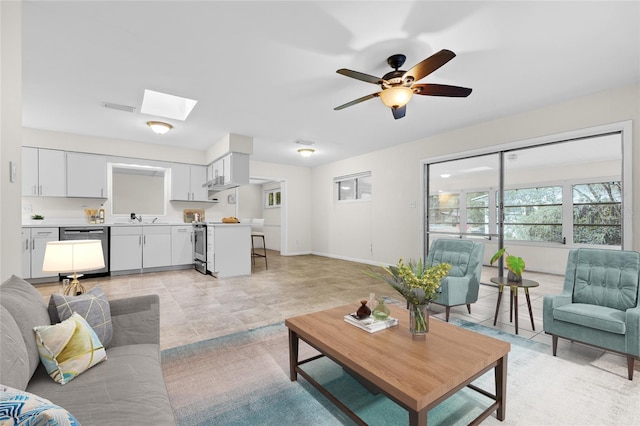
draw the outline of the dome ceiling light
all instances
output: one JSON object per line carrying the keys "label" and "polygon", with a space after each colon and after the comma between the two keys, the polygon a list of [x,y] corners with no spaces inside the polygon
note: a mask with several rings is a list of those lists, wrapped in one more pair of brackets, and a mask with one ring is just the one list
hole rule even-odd
{"label": "dome ceiling light", "polygon": [[174,127],[171,124],[163,122],[157,121],[148,121],[147,124],[151,129],[151,130],[157,134],[164,134],[166,133]]}

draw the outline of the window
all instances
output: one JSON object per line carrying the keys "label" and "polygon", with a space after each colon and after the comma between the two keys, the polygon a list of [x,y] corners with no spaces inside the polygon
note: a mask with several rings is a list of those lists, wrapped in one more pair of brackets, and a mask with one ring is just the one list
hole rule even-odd
{"label": "window", "polygon": [[441,231],[458,232],[460,224],[460,193],[441,193],[430,197],[429,202],[429,229],[432,231]]}
{"label": "window", "polygon": [[504,190],[504,238],[508,240],[562,242],[562,186],[556,186]]}
{"label": "window", "polygon": [[467,232],[478,234],[489,234],[489,194],[486,190],[479,192],[471,192],[466,194],[466,214]]}
{"label": "window", "polygon": [[281,205],[281,191],[278,187],[278,189],[274,189],[265,191],[265,208],[279,208]]}
{"label": "window", "polygon": [[573,243],[608,245],[621,245],[621,208],[622,192],[621,181],[572,185],[573,201]]}
{"label": "window", "polygon": [[362,173],[334,178],[334,182],[337,186],[337,201],[360,200],[370,200],[372,196],[372,178],[370,172],[366,172]]}

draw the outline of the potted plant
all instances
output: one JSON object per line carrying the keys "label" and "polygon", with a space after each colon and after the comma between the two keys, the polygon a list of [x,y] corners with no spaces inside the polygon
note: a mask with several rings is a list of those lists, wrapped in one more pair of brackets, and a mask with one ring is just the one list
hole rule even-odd
{"label": "potted plant", "polygon": [[414,337],[423,336],[428,332],[429,327],[427,310],[429,303],[438,297],[437,291],[440,286],[440,282],[449,272],[451,265],[447,263],[443,263],[430,267],[423,263],[421,259],[416,262],[411,260],[406,265],[401,258],[397,264],[382,268],[388,273],[383,274],[370,270],[365,272],[370,276],[385,281],[406,299],[409,305],[410,313],[410,330]]}
{"label": "potted plant", "polygon": [[490,264],[492,265],[499,259],[504,256],[505,264],[509,272],[507,278],[509,281],[520,282],[522,281],[522,274],[525,268],[525,261],[520,257],[515,256],[511,255],[506,251],[506,247],[504,247],[497,251],[490,260]]}

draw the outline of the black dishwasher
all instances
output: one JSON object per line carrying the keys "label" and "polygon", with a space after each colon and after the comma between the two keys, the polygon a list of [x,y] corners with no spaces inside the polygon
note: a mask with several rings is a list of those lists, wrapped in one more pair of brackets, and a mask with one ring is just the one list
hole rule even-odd
{"label": "black dishwasher", "polygon": [[84,272],[84,275],[90,275],[99,274],[104,275],[109,273],[109,227],[103,226],[77,226],[73,227],[60,227],[59,232],[59,240],[100,240],[102,247],[105,267],[103,268]]}

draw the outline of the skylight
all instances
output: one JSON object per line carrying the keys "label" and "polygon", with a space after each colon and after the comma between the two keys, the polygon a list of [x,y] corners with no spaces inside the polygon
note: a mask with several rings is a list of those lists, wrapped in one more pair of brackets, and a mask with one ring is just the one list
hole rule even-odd
{"label": "skylight", "polygon": [[141,110],[142,113],[152,115],[184,121],[188,116],[196,104],[196,100],[189,99],[181,97],[163,93],[145,89]]}

